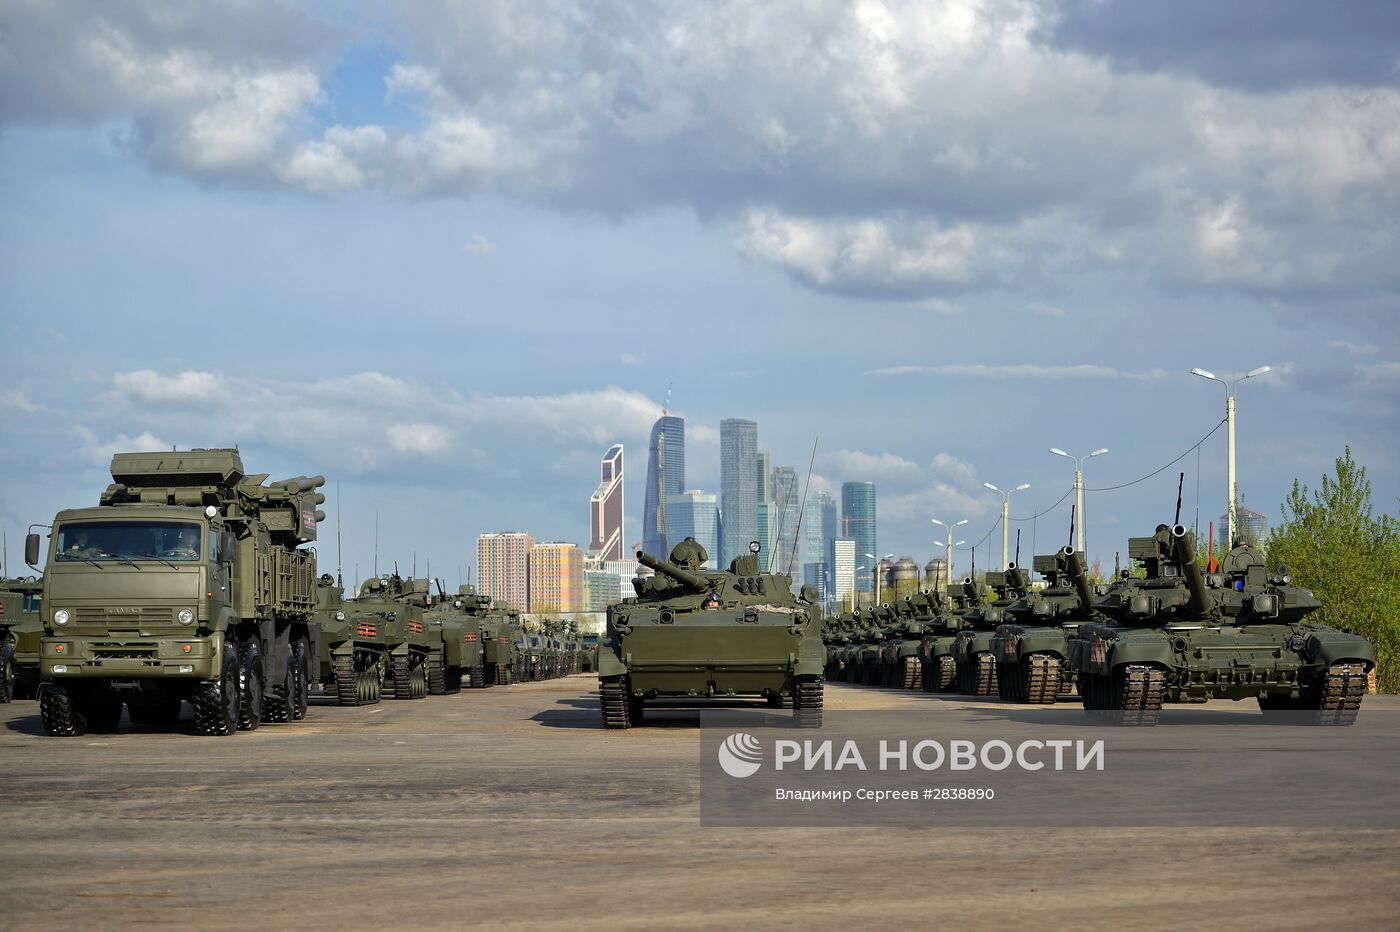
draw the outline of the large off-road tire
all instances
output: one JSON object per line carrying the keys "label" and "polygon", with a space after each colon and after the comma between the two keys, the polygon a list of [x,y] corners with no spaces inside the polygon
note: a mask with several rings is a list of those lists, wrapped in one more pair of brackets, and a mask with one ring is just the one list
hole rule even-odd
{"label": "large off-road tire", "polygon": [[265,684],[264,689],[262,723],[286,723],[290,721],[294,690],[293,654],[289,643],[284,674],[279,681]]}
{"label": "large off-road tire", "polygon": [[292,679],[289,707],[289,714],[292,721],[300,721],[305,718],[309,705],[309,697],[311,685],[309,652],[306,640],[298,639],[292,642],[290,660]]}
{"label": "large off-road tire", "polygon": [[447,692],[445,680],[445,666],[441,655],[434,655],[427,658],[426,663],[426,674],[428,693],[432,695],[445,695]]}
{"label": "large off-road tire", "polygon": [[242,681],[242,694],[239,711],[238,730],[254,731],[262,721],[265,676],[258,639],[252,638],[243,644],[239,652]]}
{"label": "large off-road tire", "polygon": [[220,736],[231,735],[237,732],[241,708],[242,686],[240,671],[239,649],[236,641],[226,642],[221,665],[219,681],[196,684],[190,700],[194,710],[194,725],[196,733],[205,736]]}
{"label": "large off-road tire", "polygon": [[133,725],[148,727],[167,727],[178,723],[181,712],[182,701],[176,696],[158,696],[142,702],[128,703],[127,708],[129,718]]}
{"label": "large off-road tire", "polygon": [[614,677],[600,682],[600,704],[603,726],[607,729],[626,729],[631,727],[631,705],[626,677]]}
{"label": "large off-road tire", "polygon": [[13,645],[6,643],[0,643],[0,704],[8,703],[17,697],[16,693],[17,685],[17,675],[13,657]]}
{"label": "large off-road tire", "polygon": [[53,736],[76,737],[87,733],[87,719],[74,705],[72,697],[66,688],[52,683],[41,684],[39,696],[42,723],[47,734]]}
{"label": "large off-road tire", "polygon": [[824,692],[822,679],[817,676],[797,681],[793,707],[793,725],[799,728],[820,728],[823,723]]}

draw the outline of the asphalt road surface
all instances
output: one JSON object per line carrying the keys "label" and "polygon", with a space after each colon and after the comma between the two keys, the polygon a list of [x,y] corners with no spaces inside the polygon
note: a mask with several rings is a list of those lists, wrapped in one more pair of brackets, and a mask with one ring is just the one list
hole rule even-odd
{"label": "asphalt road surface", "polygon": [[[426,927],[605,929],[903,927],[983,928],[1216,927],[1300,929],[1394,927],[1400,914],[1400,831],[1388,829],[1120,829],[702,828],[698,821],[698,713],[653,714],[651,726],[618,733],[599,729],[594,678],[576,677],[361,708],[342,708],[317,700],[306,721],[224,738],[195,738],[184,729],[123,729],[114,735],[61,739],[43,737],[34,701],[0,706],[0,767],[3,771],[4,844],[0,846],[0,928],[108,928],[135,924],[183,927],[336,929]],[[962,716],[984,700],[922,696],[833,684],[826,704],[833,709],[926,707],[931,715]],[[1368,697],[1367,704],[1400,708],[1400,699]]]}

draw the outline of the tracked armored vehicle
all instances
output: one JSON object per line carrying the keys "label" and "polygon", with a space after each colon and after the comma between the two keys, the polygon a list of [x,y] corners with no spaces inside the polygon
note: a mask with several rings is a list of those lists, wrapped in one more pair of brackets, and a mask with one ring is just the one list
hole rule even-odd
{"label": "tracked armored vehicle", "polygon": [[921,685],[924,692],[945,693],[956,691],[958,682],[956,653],[958,644],[958,634],[964,626],[964,615],[968,608],[968,600],[965,592],[943,593],[933,592],[925,596],[933,616],[924,622],[925,632],[920,645],[920,657],[922,670]]}
{"label": "tracked armored vehicle", "polygon": [[1068,639],[1076,634],[1081,623],[1099,618],[1090,607],[1095,597],[1080,554],[1068,546],[1053,554],[1034,556],[1032,568],[1046,579],[1046,589],[1031,591],[1023,567],[1010,571],[1006,575],[1016,574],[1013,587],[1025,593],[1005,608],[1010,620],[998,627],[992,639],[992,651],[998,665],[998,685],[1001,698],[1011,701],[1036,704],[1052,704],[1073,692],[1076,674],[1068,659]]}
{"label": "tracked armored vehicle", "polygon": [[[998,691],[996,657],[993,652],[992,641],[997,628],[1005,619],[1005,609],[1023,594],[1012,585],[1019,577],[1009,580],[1006,572],[987,572],[986,579],[996,598],[990,603],[983,600],[980,590],[971,577],[965,577],[963,582],[964,592],[968,605],[962,616],[962,626],[955,636],[954,651],[957,666],[958,692],[965,695],[992,695]],[[1017,570],[1014,562],[1008,566],[1008,572]]]}
{"label": "tracked armored vehicle", "polygon": [[494,608],[492,612],[482,618],[481,624],[484,671],[484,682],[496,685],[509,685],[519,680],[521,661],[519,650],[519,634],[521,627],[519,612],[513,609]]}
{"label": "tracked armored vehicle", "polygon": [[319,680],[327,692],[336,698],[340,705],[355,706],[373,704],[380,701],[390,653],[405,640],[406,625],[397,615],[391,621],[387,611],[375,611],[372,604],[344,599],[343,586],[327,573],[318,578],[316,617],[321,627],[322,643],[319,661]]}
{"label": "tracked armored vehicle", "polygon": [[43,584],[41,577],[0,579],[0,703],[7,703],[14,699],[33,699],[37,693],[40,671],[40,644],[43,633],[43,625],[40,612]]}
{"label": "tracked armored vehicle", "polygon": [[1211,699],[1256,699],[1263,710],[1306,712],[1319,724],[1350,725],[1357,714],[1375,658],[1371,645],[1362,637],[1304,620],[1321,605],[1311,591],[1292,585],[1286,566],[1269,573],[1259,552],[1238,547],[1225,557],[1223,573],[1205,575],[1197,563],[1193,535],[1180,525],[1160,525],[1153,536],[1129,539],[1129,556],[1145,564],[1146,579],[1123,579],[1092,604],[1110,623],[1083,623],[1068,644],[1071,663],[1077,666],[1083,706],[1091,712],[1128,725],[1156,725],[1163,703],[1204,702]]}
{"label": "tracked armored vehicle", "polygon": [[912,690],[920,688],[922,681],[922,663],[920,654],[926,623],[932,616],[923,593],[919,593],[891,606],[885,641],[881,650],[882,684],[889,688]]}
{"label": "tracked armored vehicle", "polygon": [[[60,511],[51,527],[41,611],[45,634],[41,642],[41,713],[47,734],[65,736],[116,731],[125,705],[134,724],[174,724],[184,701],[193,706],[195,730],[202,735],[221,735],[301,718],[306,712],[311,663],[319,654],[319,627],[314,623],[316,567],[313,549],[320,513],[322,477],[298,477],[266,485],[267,474],[246,475],[236,449],[115,454],[110,467],[113,479],[95,507]],[[26,562],[37,565],[41,542],[37,533],[26,539]]]}
{"label": "tracked armored vehicle", "polygon": [[392,632],[395,642],[383,659],[384,669],[381,691],[382,697],[403,700],[423,699],[428,695],[427,664],[433,640],[428,633],[422,616],[428,605],[426,580],[416,589],[405,579],[395,574],[369,577],[360,587],[353,605],[360,616],[373,617],[377,624]]}
{"label": "tracked armored vehicle", "polygon": [[816,605],[793,598],[789,576],[760,572],[757,543],[751,545],[751,553],[735,559],[726,572],[706,572],[702,568],[709,555],[693,538],[685,538],[664,562],[638,551],[637,560],[655,571],[656,576],[634,580],[636,596],[608,608],[606,634],[599,651],[600,703],[604,728],[621,729],[640,723],[646,703],[671,698],[729,699],[759,696],[778,706],[791,701],[797,727],[818,727],[822,724],[824,649],[820,639],[822,617]]}

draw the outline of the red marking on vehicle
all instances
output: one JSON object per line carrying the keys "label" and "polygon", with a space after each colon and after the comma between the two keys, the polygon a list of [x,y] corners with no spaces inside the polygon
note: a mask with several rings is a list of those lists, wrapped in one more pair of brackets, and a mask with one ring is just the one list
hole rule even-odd
{"label": "red marking on vehicle", "polygon": [[411,621],[408,624],[408,629],[410,633],[417,634],[423,634],[423,626],[421,622]]}
{"label": "red marking on vehicle", "polygon": [[357,628],[357,637],[373,638],[377,636],[377,625],[373,623],[360,622]]}
{"label": "red marking on vehicle", "polygon": [[499,643],[504,644],[508,643],[508,641],[507,637],[503,636],[502,635],[499,639]]}
{"label": "red marking on vehicle", "polygon": [[478,635],[472,632],[464,633],[464,642],[470,643],[474,643],[478,640]]}

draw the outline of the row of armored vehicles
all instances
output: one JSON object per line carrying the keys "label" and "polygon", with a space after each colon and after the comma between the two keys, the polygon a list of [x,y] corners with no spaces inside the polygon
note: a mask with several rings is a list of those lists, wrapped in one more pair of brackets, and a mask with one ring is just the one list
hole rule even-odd
{"label": "row of armored vehicles", "polygon": [[1255,700],[1265,712],[1307,712],[1309,720],[1327,724],[1351,724],[1359,708],[1376,656],[1363,637],[1307,620],[1321,605],[1311,591],[1293,584],[1286,565],[1269,571],[1259,550],[1240,544],[1211,573],[1199,564],[1192,534],[1180,525],[1160,525],[1152,536],[1129,539],[1129,556],[1141,566],[1141,576],[1126,570],[1106,584],[1091,584],[1082,554],[1071,547],[1032,560],[1043,582],[1033,586],[1029,572],[1012,562],[1004,571],[987,573],[985,587],[966,577],[954,592],[923,592],[892,603],[836,616],[825,623],[826,678],[836,681],[966,695],[996,695],[1010,702],[1044,704],[1076,699],[1093,715],[1122,724],[1153,725],[1165,703],[1201,703],[1212,699]]}
{"label": "row of armored vehicles", "polygon": [[198,449],[155,453],[119,453],[112,458],[112,481],[95,506],[61,511],[44,534],[27,535],[25,560],[33,567],[44,561],[43,575],[0,585],[0,701],[37,693],[45,732],[62,737],[117,729],[124,709],[134,725],[174,724],[188,703],[199,735],[223,735],[303,718],[318,686],[343,705],[362,705],[388,698],[411,699],[578,672],[592,657],[578,632],[559,620],[531,628],[466,585],[450,596],[439,583],[390,575],[372,577],[349,599],[338,579],[316,572],[316,527],[324,518],[320,475],[267,483],[268,474],[246,474],[236,449]]}

